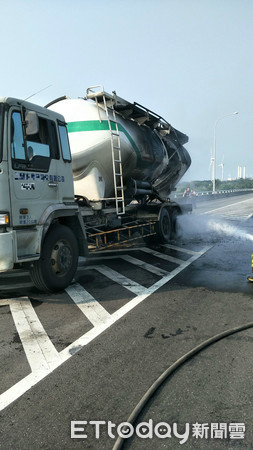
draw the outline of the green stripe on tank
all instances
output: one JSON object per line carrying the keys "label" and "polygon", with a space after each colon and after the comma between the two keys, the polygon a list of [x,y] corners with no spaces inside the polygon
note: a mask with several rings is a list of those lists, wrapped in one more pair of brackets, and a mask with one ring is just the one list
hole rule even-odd
{"label": "green stripe on tank", "polygon": [[[109,126],[108,121],[104,121],[100,122],[100,121],[93,120],[91,121],[85,121],[69,122],[67,125],[67,129],[69,133],[75,132],[96,131],[100,131],[109,130]],[[131,145],[134,149],[137,155],[137,159],[141,159],[140,151],[139,150],[133,139],[124,127],[120,124],[118,124],[118,131],[123,132],[129,141]],[[112,130],[116,130],[116,126],[114,122],[111,122],[111,126]]]}

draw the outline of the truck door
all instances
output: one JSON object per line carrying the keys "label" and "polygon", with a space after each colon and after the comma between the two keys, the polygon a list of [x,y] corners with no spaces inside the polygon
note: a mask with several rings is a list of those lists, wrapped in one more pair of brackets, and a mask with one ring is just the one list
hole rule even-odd
{"label": "truck door", "polygon": [[37,133],[31,134],[25,136],[24,115],[14,107],[10,111],[9,129],[10,143],[9,148],[11,164],[9,170],[9,176],[12,210],[12,223],[13,227],[26,227],[30,225],[36,225],[39,221],[44,211],[51,205],[59,203],[59,184],[66,181],[58,172],[59,157],[59,149],[56,130],[56,126],[54,122],[45,117],[35,114],[38,122]]}
{"label": "truck door", "polygon": [[61,152],[61,157],[60,174],[61,178],[66,181],[59,183],[59,194],[60,200],[64,203],[69,203],[69,202],[73,203],[74,197],[73,175],[72,172],[72,163],[69,143],[67,131],[65,123],[57,121],[58,132],[59,136]]}

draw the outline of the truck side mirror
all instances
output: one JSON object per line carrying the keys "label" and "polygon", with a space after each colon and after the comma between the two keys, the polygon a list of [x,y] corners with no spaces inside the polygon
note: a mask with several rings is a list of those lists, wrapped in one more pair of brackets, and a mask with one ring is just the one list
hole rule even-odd
{"label": "truck side mirror", "polygon": [[28,160],[31,161],[34,155],[34,152],[32,147],[30,146],[28,146],[27,150]]}
{"label": "truck side mirror", "polygon": [[28,111],[25,113],[26,131],[26,135],[28,136],[36,134],[39,132],[39,121],[37,113],[34,111]]}

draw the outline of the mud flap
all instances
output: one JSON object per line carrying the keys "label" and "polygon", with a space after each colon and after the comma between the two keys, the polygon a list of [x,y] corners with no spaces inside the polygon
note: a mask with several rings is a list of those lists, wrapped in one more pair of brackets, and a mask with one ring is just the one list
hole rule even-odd
{"label": "mud flap", "polygon": [[13,237],[13,232],[11,231],[12,232],[0,233],[0,241],[1,255],[2,255],[0,259],[0,272],[2,271],[6,271],[12,269],[14,264],[13,249],[13,241],[14,235]]}

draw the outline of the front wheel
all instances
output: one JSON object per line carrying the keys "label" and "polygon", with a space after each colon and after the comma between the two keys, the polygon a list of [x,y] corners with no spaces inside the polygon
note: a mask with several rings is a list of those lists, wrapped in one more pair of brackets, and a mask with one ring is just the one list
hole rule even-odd
{"label": "front wheel", "polygon": [[40,290],[46,292],[56,292],[65,289],[71,282],[76,272],[78,261],[78,246],[76,238],[71,229],[63,225],[55,224],[49,230],[45,238],[42,249],[40,259],[34,262],[33,266],[30,270],[30,276],[36,287]]}

